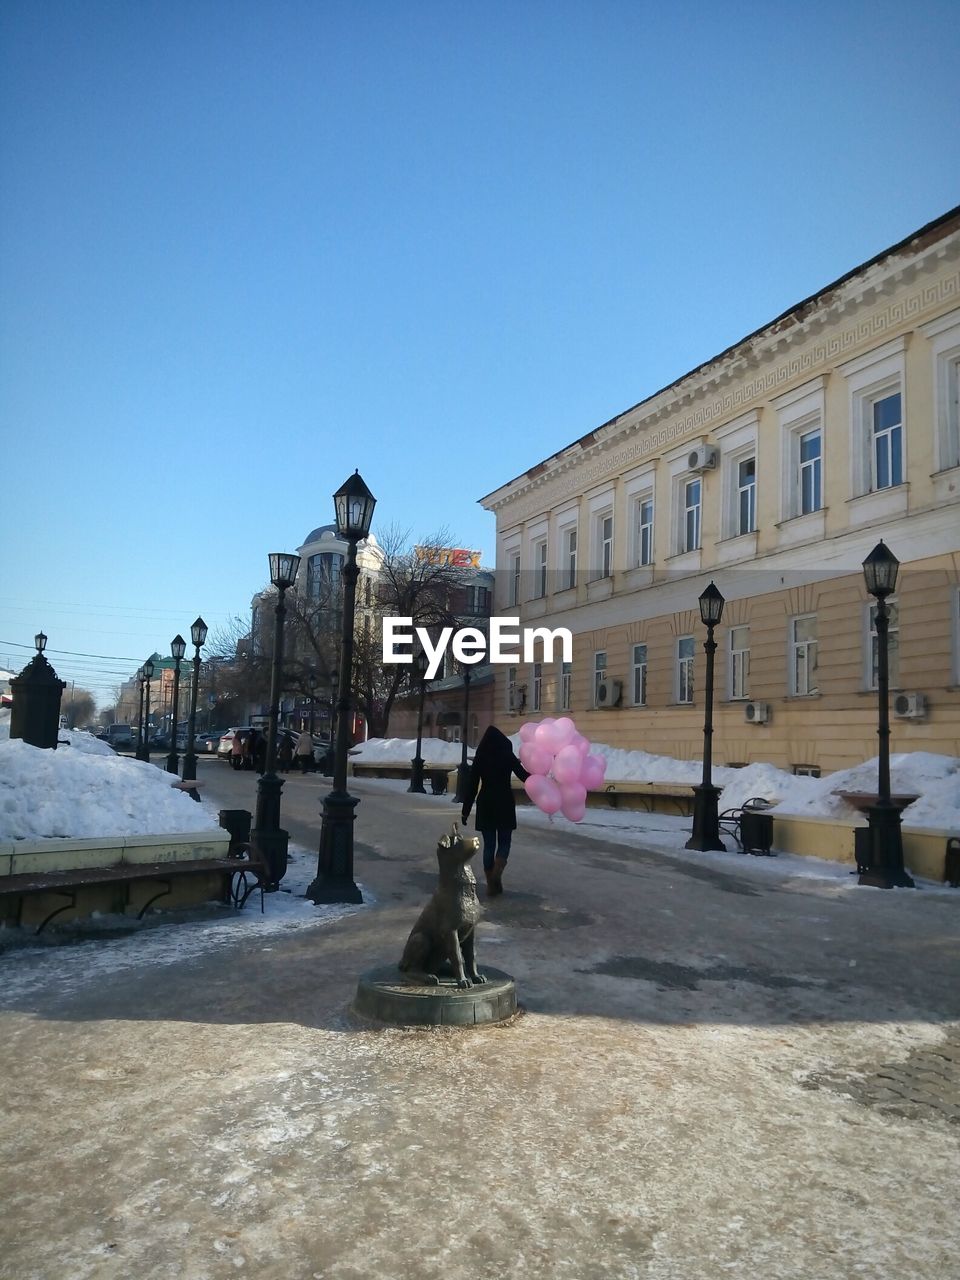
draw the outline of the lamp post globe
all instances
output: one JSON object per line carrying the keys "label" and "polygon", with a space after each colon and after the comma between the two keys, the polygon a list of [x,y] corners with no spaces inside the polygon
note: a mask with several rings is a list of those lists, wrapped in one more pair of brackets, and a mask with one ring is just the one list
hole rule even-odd
{"label": "lamp post globe", "polygon": [[177,746],[180,675],[181,664],[186,650],[186,643],[181,635],[177,634],[171,642],[171,655],[174,660],[174,676],[172,696],[172,709],[170,733],[170,749],[167,756],[166,765],[166,771],[174,774],[178,774],[179,762]]}
{"label": "lamp post globe", "polygon": [[[208,629],[202,617],[198,616],[191,628],[191,638],[195,651],[192,661],[193,666],[187,736],[187,746],[183,761],[182,780],[191,781],[196,779],[196,762],[195,746],[196,716],[200,668],[201,664],[200,651],[206,640]],[[200,800],[195,789],[192,793],[195,799]]]}
{"label": "lamp post globe", "polygon": [[694,808],[692,834],[684,847],[701,851],[726,851],[719,834],[718,798],[720,789],[714,786],[712,780],[712,756],[714,677],[714,659],[717,646],[714,637],[714,629],[721,621],[725,600],[712,580],[699,597],[701,621],[707,629],[707,638],[704,645],[706,659],[705,680],[702,778],[700,784],[694,788]]}
{"label": "lamp post globe", "polygon": [[890,777],[889,669],[889,612],[888,599],[895,591],[900,563],[881,539],[862,564],[866,588],[876,601],[878,727],[878,791],[876,803],[868,807],[868,851],[859,876],[859,884],[885,888],[916,886],[904,867],[900,806],[892,799]]}
{"label": "lamp post globe", "polygon": [[358,800],[347,792],[347,757],[352,719],[352,687],[356,590],[358,576],[357,545],[369,535],[376,500],[356,470],[333,496],[338,535],[348,543],[347,559],[342,571],[343,605],[334,755],[333,787],[324,799],[317,874],[305,895],[315,903],[360,903],[363,897],[354,880],[354,825]]}
{"label": "lamp post globe", "polygon": [[286,871],[289,834],[280,828],[280,806],[283,781],[276,773],[278,724],[284,648],[285,592],[295,584],[301,557],[288,553],[269,553],[271,583],[277,589],[267,744],[264,772],[258,783],[255,823],[250,833],[251,849],[268,868],[268,889],[277,889]]}
{"label": "lamp post globe", "polygon": [[423,775],[424,761],[421,754],[424,704],[426,676],[429,660],[425,651],[421,649],[414,658],[414,669],[419,686],[416,753],[411,762],[411,778],[408,792],[424,793]]}

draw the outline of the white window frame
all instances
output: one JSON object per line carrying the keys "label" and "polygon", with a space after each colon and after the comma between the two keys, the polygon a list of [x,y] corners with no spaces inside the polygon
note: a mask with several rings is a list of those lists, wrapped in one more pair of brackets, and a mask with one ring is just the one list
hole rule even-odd
{"label": "white window frame", "polygon": [[[907,477],[907,415],[905,365],[906,336],[894,340],[875,350],[838,366],[848,385],[850,432],[850,466],[851,496],[855,498],[899,489]],[[873,422],[873,408],[881,399],[898,392],[901,398],[900,447],[901,481],[877,490]]]}
{"label": "white window frame", "polygon": [[[680,490],[681,509],[680,514],[680,540],[678,550],[679,554],[694,552],[702,549],[702,524],[703,480],[702,476],[689,474],[682,479]],[[690,502],[691,490],[697,486],[697,502]]]}
{"label": "white window frame", "polygon": [[[788,627],[788,689],[791,697],[808,697],[817,695],[819,691],[817,676],[819,657],[819,635],[818,616],[814,611],[790,617]],[[814,636],[805,638],[801,640],[797,638],[797,624],[811,620],[814,622]]]}
{"label": "white window frame", "polygon": [[517,682],[518,668],[510,665],[507,669],[506,692],[506,710],[511,713],[515,711],[516,702]]}
{"label": "white window frame", "polygon": [[[904,452],[903,394],[899,385],[891,383],[888,389],[884,389],[866,399],[871,418],[871,491],[893,488],[903,483],[906,477],[903,470]],[[879,426],[877,418],[879,407],[896,400],[898,411],[896,421]],[[881,467],[881,456],[885,463]]]}
{"label": "white window frame", "polygon": [[[875,626],[877,601],[872,598],[866,602],[865,611],[864,688],[874,692],[877,688],[878,638]],[[888,683],[890,689],[900,688],[900,633],[899,602],[897,596],[889,596],[886,601],[889,617],[888,636]]]}
{"label": "white window frame", "polygon": [[[757,532],[757,514],[756,510],[757,492],[757,460],[755,452],[746,454],[736,460],[736,509],[735,513],[736,527],[735,537]],[[742,472],[746,464],[752,464],[753,470],[752,476],[745,483]],[[743,507],[746,500],[746,509]]]}
{"label": "white window frame", "polygon": [[539,712],[542,706],[542,662],[534,662],[532,669],[532,711]]}
{"label": "white window frame", "polygon": [[519,531],[515,531],[505,538],[499,545],[497,564],[499,571],[496,576],[495,587],[498,608],[505,609],[515,608],[517,603],[512,599],[515,586],[514,569],[515,558],[521,556],[522,535]]}
{"label": "white window frame", "polygon": [[[824,461],[826,445],[825,389],[826,377],[822,375],[771,401],[778,418],[780,458],[779,517],[781,522],[800,521],[801,528],[790,533],[798,538],[822,536],[826,498]],[[818,430],[820,439],[820,503],[809,511],[803,511],[801,442],[807,435]]]}
{"label": "white window frame", "polygon": [[[749,696],[750,640],[750,628],[748,623],[729,627],[728,638],[728,687],[730,700],[747,700]],[[736,646],[735,641],[745,639],[746,643]],[[737,633],[746,633],[744,637]]]}
{"label": "white window frame", "polygon": [[642,707],[647,706],[648,648],[645,642],[632,645],[632,705]]}
{"label": "white window frame", "polygon": [[694,635],[677,637],[676,645],[675,682],[675,699],[678,704],[693,705],[695,690],[694,676],[695,672],[696,642]]}
{"label": "white window frame", "polygon": [[[658,512],[655,490],[657,460],[624,476],[622,484],[625,503],[624,507],[627,521],[627,545],[625,549],[626,563],[631,570],[643,569],[648,571],[646,575],[640,575],[641,579],[649,575],[655,562],[658,543],[655,524]],[[644,505],[649,505],[650,524],[641,523]]]}
{"label": "white window frame", "polygon": [[[797,470],[796,493],[798,508],[797,515],[811,515],[823,509],[823,435],[822,424],[818,421],[811,421],[795,433],[797,449]],[[804,442],[815,436],[817,440],[817,454],[811,458],[804,458]],[[805,502],[806,490],[810,487],[810,505]],[[810,481],[809,486],[806,482],[809,477]]]}
{"label": "white window frame", "polygon": [[[637,495],[633,501],[633,560],[635,567],[644,567],[654,565],[655,501],[652,487]],[[649,519],[644,519],[645,509],[649,509]]]}
{"label": "white window frame", "polygon": [[[759,418],[758,411],[751,411],[715,430],[713,434],[720,452],[720,466],[721,502],[719,536],[721,540],[756,536],[758,516],[757,505],[759,470],[758,432]],[[741,465],[752,457],[754,465],[754,473],[750,509],[751,519],[747,527],[743,527],[740,517],[741,487],[739,473]],[[727,550],[727,557],[742,555],[753,543]]]}
{"label": "white window frame", "polygon": [[561,662],[560,668],[559,691],[559,710],[571,710],[572,700],[572,662]]}
{"label": "white window frame", "polygon": [[934,411],[935,433],[934,464],[935,473],[954,469],[960,465],[960,308],[921,326],[921,332],[930,340],[934,366]]}
{"label": "white window frame", "polygon": [[541,599],[546,597],[547,593],[548,539],[544,537],[537,540],[533,546],[534,572],[534,598]]}
{"label": "white window frame", "polygon": [[558,590],[562,591],[574,589],[577,584],[578,538],[578,521],[575,517],[558,525],[557,537],[558,547]]}
{"label": "white window frame", "polygon": [[521,586],[521,553],[519,548],[509,553],[508,567],[509,571],[509,608],[517,607],[522,603]]}
{"label": "white window frame", "polygon": [[597,707],[598,703],[599,687],[602,681],[605,680],[607,671],[607,650],[594,651],[593,707]]}
{"label": "white window frame", "polygon": [[596,571],[596,576],[602,578],[612,577],[613,571],[614,527],[614,514],[611,507],[595,515],[595,539],[598,553]]}

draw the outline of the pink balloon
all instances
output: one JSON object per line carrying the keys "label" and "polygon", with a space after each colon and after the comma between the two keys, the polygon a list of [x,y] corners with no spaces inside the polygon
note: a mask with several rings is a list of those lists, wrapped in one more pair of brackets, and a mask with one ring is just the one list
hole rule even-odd
{"label": "pink balloon", "polygon": [[568,745],[560,750],[554,758],[552,768],[553,777],[561,786],[579,781],[582,765],[582,760],[579,752],[574,745]]}
{"label": "pink balloon", "polygon": [[545,775],[550,771],[554,758],[552,753],[535,742],[527,742],[520,749],[519,757],[525,769],[532,775]]}
{"label": "pink balloon", "polygon": [[552,779],[534,773],[523,783],[527,795],[536,806],[549,815],[555,813],[560,809],[562,802],[562,796],[560,788]]}
{"label": "pink balloon", "polygon": [[589,741],[583,734],[577,733],[574,736],[570,745],[575,746],[582,757],[584,757],[589,753],[590,747]]}
{"label": "pink balloon", "polygon": [[536,725],[534,739],[537,744],[545,747],[552,752],[556,749],[553,746],[553,728],[555,721],[553,718],[547,717]]}
{"label": "pink balloon", "polygon": [[588,756],[581,764],[579,779],[587,790],[597,790],[602,787],[604,778],[604,771],[597,761],[597,757]]}
{"label": "pink balloon", "polygon": [[521,742],[526,743],[533,740],[536,728],[535,724],[531,722],[524,722],[519,731],[519,735]]}
{"label": "pink balloon", "polygon": [[553,729],[553,733],[556,751],[560,751],[572,742],[577,733],[575,725],[571,718],[565,716],[557,719]]}
{"label": "pink balloon", "polygon": [[578,822],[583,819],[585,812],[585,789],[577,784],[562,788],[563,796],[561,811],[566,818],[573,822]]}

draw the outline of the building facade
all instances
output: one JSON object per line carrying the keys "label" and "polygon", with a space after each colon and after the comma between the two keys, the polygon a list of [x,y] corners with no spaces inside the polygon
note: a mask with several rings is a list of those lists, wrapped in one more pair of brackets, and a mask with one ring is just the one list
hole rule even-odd
{"label": "building facade", "polygon": [[481,499],[497,519],[497,614],[519,617],[523,626],[568,627],[574,636],[573,661],[497,666],[493,717],[515,732],[524,718],[566,712],[591,740],[687,759],[702,755],[704,654],[697,596],[712,579],[727,600],[717,634],[714,761],[732,766],[762,760],[799,772],[827,773],[877,754],[876,641],[873,602],[865,590],[860,563],[881,538],[902,563],[890,632],[892,751],[960,752],[960,211],[955,209],[801,303],[698,368]]}

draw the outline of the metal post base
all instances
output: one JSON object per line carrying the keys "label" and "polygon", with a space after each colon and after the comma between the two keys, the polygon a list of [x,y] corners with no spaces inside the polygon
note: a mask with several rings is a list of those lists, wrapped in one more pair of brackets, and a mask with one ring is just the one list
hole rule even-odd
{"label": "metal post base", "polygon": [[179,771],[179,757],[177,752],[171,751],[168,755],[166,760],[165,771],[176,775]]}
{"label": "metal post base", "polygon": [[278,829],[280,824],[281,793],[285,782],[270,771],[263,774],[258,782],[255,826],[259,829],[268,830]]}
{"label": "metal post base", "polygon": [[462,805],[465,801],[468,789],[470,768],[469,763],[466,767],[462,763],[458,766],[457,773],[456,790],[453,798],[453,802]]}
{"label": "metal post base", "polygon": [[424,761],[422,757],[416,756],[411,761],[411,778],[408,792],[424,793],[423,773]]}
{"label": "metal post base", "polygon": [[915,883],[904,867],[900,809],[896,806],[879,804],[868,809],[869,841],[869,864],[859,875],[858,884],[882,888],[915,887]]}
{"label": "metal post base", "polygon": [[721,790],[713,785],[700,785],[693,788],[695,796],[692,835],[684,847],[688,849],[702,851],[726,851],[719,834],[718,808],[718,798]]}
{"label": "metal post base", "polygon": [[353,826],[355,819],[355,809],[360,799],[343,792],[332,791],[324,799],[317,875],[304,895],[318,905],[338,903],[363,903],[362,895],[353,878]]}
{"label": "metal post base", "polygon": [[182,780],[186,781],[191,780],[196,780],[196,775],[197,757],[191,750],[183,757],[183,765]]}

